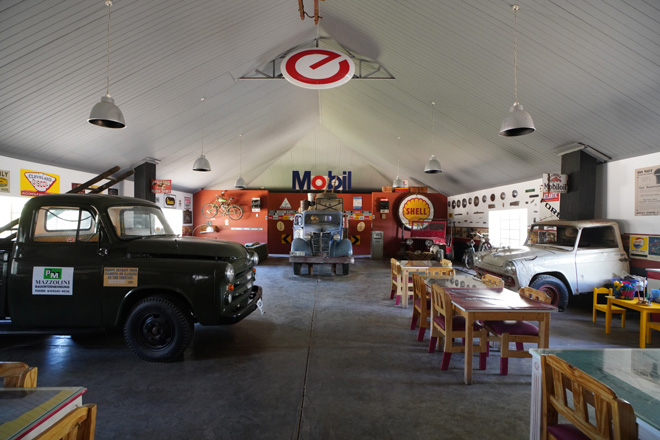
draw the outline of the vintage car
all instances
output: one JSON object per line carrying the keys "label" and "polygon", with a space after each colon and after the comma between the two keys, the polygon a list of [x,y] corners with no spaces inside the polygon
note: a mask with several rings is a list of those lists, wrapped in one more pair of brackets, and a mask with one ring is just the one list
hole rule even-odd
{"label": "vintage car", "polygon": [[411,221],[409,235],[402,244],[405,251],[405,258],[412,259],[433,259],[440,260],[444,258],[451,260],[453,257],[452,241],[451,234],[447,234],[447,221],[443,220],[427,220],[423,221]]}
{"label": "vintage car", "polygon": [[498,249],[475,253],[475,270],[479,275],[493,274],[503,279],[507,288],[517,290],[521,287],[528,286],[546,292],[552,299],[552,303],[562,310],[567,306],[570,295],[592,292],[594,287],[601,287],[611,283],[612,278],[621,276],[629,272],[628,256],[624,250],[618,225],[615,221],[601,220],[588,220],[580,221],[554,220],[535,223],[531,226],[527,240],[522,248],[514,249]]}

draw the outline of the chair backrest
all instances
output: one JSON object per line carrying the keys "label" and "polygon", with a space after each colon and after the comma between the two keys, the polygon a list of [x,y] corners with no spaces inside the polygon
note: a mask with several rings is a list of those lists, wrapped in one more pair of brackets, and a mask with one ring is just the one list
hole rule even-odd
{"label": "chair backrest", "polygon": [[452,267],[453,265],[452,261],[447,259],[442,259],[441,261],[441,265],[444,267]]}
{"label": "chair backrest", "polygon": [[87,440],[93,440],[94,438],[96,421],[97,405],[93,403],[85,404],[71,411],[34,439],[39,440],[60,440],[64,439]]}
{"label": "chair backrest", "polygon": [[430,267],[427,271],[427,275],[430,276],[454,276],[455,274],[455,270],[451,267]]}
{"label": "chair backrest", "polygon": [[519,291],[520,296],[550,304],[552,300],[552,298],[544,292],[530,287],[521,287]]}
{"label": "chair backrest", "polygon": [[419,299],[421,311],[426,313],[427,307],[427,301],[426,301],[429,297],[427,292],[427,288],[423,278],[419,273],[416,272],[412,274],[413,284],[413,294],[414,302]]}
{"label": "chair backrest", "polygon": [[485,274],[481,276],[481,281],[485,284],[489,286],[496,287],[504,287],[504,283],[502,279],[496,276],[489,274]]}
{"label": "chair backrest", "polygon": [[602,288],[594,288],[593,291],[593,301],[594,307],[598,302],[598,295],[602,295],[604,294],[611,295],[613,294],[613,290],[614,289],[610,288],[600,287]]}
{"label": "chair backrest", "polygon": [[396,272],[396,268],[399,264],[399,262],[397,259],[393,258],[392,257],[390,261],[391,263],[391,273],[394,275]]}
{"label": "chair backrest", "polygon": [[[617,397],[613,390],[591,376],[554,355],[542,355],[543,384],[543,414],[542,418],[543,438],[546,438],[547,427],[558,423],[558,413],[591,439],[600,440],[610,440],[637,439],[637,425],[633,408],[629,403]],[[589,411],[589,405],[594,409]]]}
{"label": "chair backrest", "polygon": [[22,362],[0,362],[0,377],[4,378],[4,387],[19,387],[32,388],[37,386],[37,375],[38,371],[37,367],[30,367],[26,364]]}
{"label": "chair backrest", "polygon": [[453,310],[451,302],[451,297],[447,294],[443,288],[437,285],[432,285],[432,318],[442,315],[445,320],[445,332],[452,332],[452,326]]}

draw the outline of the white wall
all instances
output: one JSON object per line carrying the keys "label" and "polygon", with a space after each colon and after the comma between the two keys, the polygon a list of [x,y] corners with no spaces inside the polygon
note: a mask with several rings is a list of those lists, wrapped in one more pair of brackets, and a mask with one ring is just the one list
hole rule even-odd
{"label": "white wall", "polygon": [[641,168],[660,166],[660,152],[640,157],[612,162],[600,165],[597,169],[597,182],[596,217],[605,218],[615,220],[619,223],[622,233],[643,234],[660,234],[660,218],[656,216],[635,216],[635,170]]}
{"label": "white wall", "polygon": [[[597,165],[596,183],[595,217],[599,218],[615,220],[619,223],[622,233],[645,234],[660,234],[660,222],[658,216],[635,216],[635,169],[660,166],[660,152],[648,155]],[[477,197],[481,199],[484,194],[489,198],[485,207],[481,203],[475,208],[473,204],[464,207],[449,210],[456,222],[456,227],[488,228],[488,204],[495,204],[495,209],[505,209],[514,208],[509,202],[520,200],[519,207],[528,207],[528,222],[539,220],[555,218],[547,208],[546,203],[541,203],[539,198],[530,198],[529,194],[541,194],[541,178],[535,180],[448,197],[449,202]],[[551,202],[549,206],[559,209],[559,202]],[[514,189],[518,191],[518,198],[512,198],[511,193]],[[499,196],[502,191],[507,195],[503,202]],[[496,198],[495,202],[490,201],[490,194],[495,194]],[[526,191],[536,188],[536,193]]]}

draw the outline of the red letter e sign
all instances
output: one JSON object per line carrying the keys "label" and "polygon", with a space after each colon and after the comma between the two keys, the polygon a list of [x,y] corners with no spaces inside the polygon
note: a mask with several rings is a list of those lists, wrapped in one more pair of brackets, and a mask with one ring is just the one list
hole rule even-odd
{"label": "red letter e sign", "polygon": [[327,89],[336,87],[344,84],[350,80],[353,76],[355,69],[353,61],[346,55],[340,52],[327,49],[317,48],[311,48],[296,51],[288,55],[281,63],[281,71],[284,77],[291,83],[300,87],[311,89]]}

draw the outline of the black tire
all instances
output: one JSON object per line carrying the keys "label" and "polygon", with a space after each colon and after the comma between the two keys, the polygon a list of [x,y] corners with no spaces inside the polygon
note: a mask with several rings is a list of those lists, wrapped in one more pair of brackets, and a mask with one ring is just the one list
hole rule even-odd
{"label": "black tire", "polygon": [[218,213],[218,209],[216,205],[212,203],[208,203],[203,206],[202,211],[204,217],[209,218],[214,218]]}
{"label": "black tire", "polygon": [[343,263],[342,266],[342,275],[348,275],[349,273],[350,268],[350,264],[348,263]]}
{"label": "black tire", "polygon": [[530,287],[544,292],[551,297],[551,304],[558,307],[559,311],[563,311],[567,307],[569,296],[567,288],[561,280],[551,275],[540,275],[534,279],[530,284]]}
{"label": "black tire", "polygon": [[302,263],[292,263],[293,269],[293,274],[296,275],[300,275],[301,273],[301,271]]}
{"label": "black tire", "polygon": [[228,217],[232,220],[236,221],[242,218],[243,215],[243,211],[241,207],[237,205],[233,205],[228,208],[228,209],[226,213]]}
{"label": "black tire", "polygon": [[136,355],[144,360],[154,362],[171,362],[180,357],[192,341],[194,332],[194,324],[191,316],[183,311],[180,307],[173,302],[163,297],[149,297],[140,301],[134,306],[124,324],[124,337],[127,344]]}

